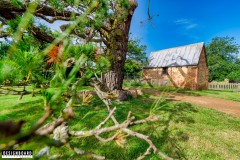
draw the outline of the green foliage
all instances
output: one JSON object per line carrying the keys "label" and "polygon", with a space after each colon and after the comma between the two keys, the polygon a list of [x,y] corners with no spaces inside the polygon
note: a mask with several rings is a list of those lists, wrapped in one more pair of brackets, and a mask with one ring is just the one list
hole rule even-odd
{"label": "green foliage", "polygon": [[84,44],[79,47],[79,52],[81,53],[83,53],[89,58],[87,59],[94,60],[94,48],[96,48],[96,46],[95,46],[91,43],[86,43],[88,44]]}
{"label": "green foliage", "polygon": [[138,87],[149,86],[144,84],[143,84],[140,82],[138,82],[133,80],[127,81],[129,80],[125,80],[123,84],[125,86]]}
{"label": "green foliage", "polygon": [[95,55],[94,57],[95,52],[96,51],[94,51],[96,47],[93,43],[79,44],[73,44],[73,43],[69,41],[65,41],[66,43],[64,45],[64,60],[66,60],[68,58],[73,57],[77,59],[83,54],[85,54],[88,59],[89,60],[94,61]]}
{"label": "green foliage", "polygon": [[63,10],[65,6],[64,7],[63,3],[60,3],[59,0],[49,0],[49,2],[51,5],[53,7],[58,10],[63,11]]}
{"label": "green foliage", "polygon": [[11,3],[15,6],[20,9],[21,7],[22,9],[23,5],[21,1],[17,0],[11,0]]}
{"label": "green foliage", "polygon": [[96,54],[97,47],[92,43],[83,44],[75,45],[71,43],[70,43],[66,45],[64,52],[65,57],[64,60],[65,60],[70,57],[75,57],[73,58],[78,59],[83,53],[87,58],[88,59],[85,65],[85,71],[86,75],[92,75],[95,73],[99,75],[100,75],[100,73],[108,70],[110,66],[110,62],[109,61],[106,57],[102,56],[99,53],[99,58],[95,58]]}
{"label": "green foliage", "polygon": [[127,58],[125,65],[125,67],[124,68],[126,73],[135,74],[139,73],[142,69],[142,64],[138,62],[128,59]]}
{"label": "green foliage", "polygon": [[7,42],[2,42],[0,45],[0,72],[2,73],[0,76],[0,82],[3,82],[5,80],[9,80],[12,82],[17,82],[22,81],[27,78],[28,74],[31,81],[37,81],[35,82],[40,83],[42,82],[39,82],[44,80],[43,75],[44,61],[44,57],[40,51],[40,49],[44,48],[46,45],[45,43],[42,43],[32,36],[30,34],[26,33],[27,34],[23,34],[22,38],[15,47],[18,49],[12,50],[10,53],[9,51],[13,45],[15,41]]}
{"label": "green foliage", "polygon": [[21,20],[21,17],[19,16],[15,19],[11,20],[7,22],[8,26],[7,31],[11,33],[15,32],[16,31]]}
{"label": "green foliage", "polygon": [[227,78],[231,80],[237,80],[240,78],[238,77],[239,73],[240,65],[238,65],[239,45],[234,41],[236,40],[232,37],[215,37],[217,38],[213,38],[211,43],[209,43],[206,47],[207,56],[208,60],[209,74],[209,81],[213,81],[214,80],[218,81],[222,81]]}
{"label": "green foliage", "polygon": [[17,77],[20,75],[15,72],[17,72],[17,68],[15,67],[16,65],[14,62],[5,60],[1,60],[3,61],[0,61],[0,71],[1,73],[0,78],[0,82],[3,82],[5,80],[17,80],[22,78]]}
{"label": "green foliage", "polygon": [[61,67],[56,66],[55,70],[56,72],[54,76],[52,78],[50,82],[50,87],[52,88],[61,87],[64,82],[66,81],[65,76],[65,71],[63,67],[59,68]]}
{"label": "green foliage", "polygon": [[129,2],[128,0],[120,0],[120,6],[124,8],[129,8],[130,7]]}
{"label": "green foliage", "polygon": [[96,65],[95,69],[97,74],[100,74],[101,72],[105,72],[109,70],[110,66],[110,63],[108,59],[102,56],[102,57],[99,58],[96,64]]}
{"label": "green foliage", "polygon": [[95,17],[96,17],[94,21],[93,23],[92,21],[93,25],[92,23],[93,28],[99,30],[101,27],[104,20],[105,19],[111,17],[109,13],[108,13],[106,9],[102,8],[104,9],[102,9],[96,13]]}
{"label": "green foliage", "polygon": [[230,74],[228,74],[227,78],[231,81],[235,81],[240,82],[240,65],[239,67],[236,71],[235,69],[233,73],[232,71]]}
{"label": "green foliage", "polygon": [[1,42],[0,40],[0,60],[6,57],[7,53],[7,49],[8,50],[10,46],[9,43],[5,42]]}
{"label": "green foliage", "polygon": [[51,35],[53,35],[53,33],[51,29],[45,25],[41,23],[37,26],[40,28],[40,29],[47,33]]}
{"label": "green foliage", "polygon": [[[17,18],[7,21],[7,26],[8,26],[6,30],[8,31],[6,32],[12,33],[16,32],[19,26],[20,21],[21,23],[22,17],[21,16],[17,16]],[[28,27],[31,27],[34,21],[35,20],[31,17],[30,16]]]}
{"label": "green foliage", "polygon": [[47,101],[50,101],[54,95],[54,90],[50,88],[50,89],[43,90],[42,93],[43,99]]}
{"label": "green foliage", "polygon": [[1,71],[0,79],[1,81],[8,80],[6,79],[13,81],[11,82],[22,81],[25,79],[29,76],[32,78],[30,79],[39,79],[40,76],[39,76],[38,72],[42,65],[42,63],[43,63],[41,54],[39,54],[39,50],[33,47],[31,47],[30,46],[29,51],[23,51],[19,49],[10,57],[12,58],[4,58],[4,59],[0,61],[1,65],[0,66],[0,73]]}
{"label": "green foliage", "polygon": [[40,50],[46,47],[47,44],[42,42],[39,42],[36,38],[29,34],[24,34],[22,37],[22,41],[19,41],[18,46],[17,44],[17,48],[21,50],[21,51],[25,51],[29,52],[30,51],[34,48],[37,50]]}
{"label": "green foliage", "polygon": [[140,74],[143,66],[146,65],[147,61],[146,52],[146,46],[141,44],[139,43],[141,43],[140,39],[136,38],[137,39],[130,39],[128,43],[128,47],[127,56],[126,62],[124,68],[125,72],[133,75]]}

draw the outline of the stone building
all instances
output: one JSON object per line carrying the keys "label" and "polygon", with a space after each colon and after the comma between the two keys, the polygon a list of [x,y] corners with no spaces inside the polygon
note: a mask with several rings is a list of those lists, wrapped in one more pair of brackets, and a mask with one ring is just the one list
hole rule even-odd
{"label": "stone building", "polygon": [[199,43],[178,47],[162,50],[151,53],[148,59],[150,64],[146,67],[143,67],[143,79],[153,84],[158,85],[169,85],[173,86],[177,88],[183,88],[195,90],[208,89],[208,71],[206,55],[205,47],[203,42]]}

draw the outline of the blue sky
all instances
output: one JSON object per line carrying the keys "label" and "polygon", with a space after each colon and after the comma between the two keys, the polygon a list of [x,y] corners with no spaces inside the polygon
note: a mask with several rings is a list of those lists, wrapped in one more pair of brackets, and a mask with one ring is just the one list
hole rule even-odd
{"label": "blue sky", "polygon": [[[173,47],[194,43],[201,42],[209,43],[213,37],[220,36],[226,36],[235,37],[237,43],[240,44],[240,0],[203,0],[199,1],[189,0],[151,0],[151,4],[150,9],[151,15],[155,15],[159,14],[159,16],[155,16],[152,21],[148,22],[147,9],[148,4],[147,0],[138,0],[138,7],[135,11],[132,22],[131,31],[133,37],[138,37],[142,39],[142,44],[147,45],[147,53],[158,50]],[[143,24],[139,23],[143,20]]]}

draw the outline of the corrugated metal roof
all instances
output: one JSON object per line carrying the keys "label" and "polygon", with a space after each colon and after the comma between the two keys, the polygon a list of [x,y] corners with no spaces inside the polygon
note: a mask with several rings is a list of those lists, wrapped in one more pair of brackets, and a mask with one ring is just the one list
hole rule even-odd
{"label": "corrugated metal roof", "polygon": [[192,44],[184,46],[182,46],[174,48],[166,49],[154,52],[152,52],[148,58],[149,64],[148,68],[149,67],[165,67],[178,66],[182,66],[197,65],[199,61],[200,55],[203,48],[204,44],[203,42],[200,43]]}

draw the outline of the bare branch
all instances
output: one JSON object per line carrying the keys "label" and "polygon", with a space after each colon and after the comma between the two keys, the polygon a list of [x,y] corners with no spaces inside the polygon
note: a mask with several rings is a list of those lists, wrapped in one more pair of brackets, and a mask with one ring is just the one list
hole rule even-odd
{"label": "bare branch", "polygon": [[124,121],[122,124],[117,124],[113,126],[107,127],[100,129],[95,129],[87,131],[69,131],[70,135],[75,136],[82,137],[86,137],[95,135],[99,135],[103,133],[112,131],[125,128],[129,125],[131,121],[129,120]]}
{"label": "bare branch", "polygon": [[102,83],[101,79],[98,77],[96,73],[94,73],[95,76],[98,81],[98,82]]}
{"label": "bare branch", "polygon": [[111,117],[114,113],[116,109],[116,107],[114,107],[110,112],[107,118],[96,127],[96,129],[100,129]]}
{"label": "bare branch", "polygon": [[65,120],[64,118],[58,118],[57,120],[51,123],[47,124],[41,128],[36,131],[35,133],[38,135],[48,135],[52,133],[56,127],[57,127],[62,124]]}
{"label": "bare branch", "polygon": [[159,118],[159,116],[155,115],[151,115],[147,117],[147,118],[135,121],[135,122],[130,123],[131,127],[132,125],[143,124],[144,123],[157,121]]}
{"label": "bare branch", "polygon": [[33,126],[32,130],[35,131],[40,127],[41,127],[42,124],[48,119],[52,112],[49,108],[46,108],[46,112],[42,118]]}
{"label": "bare branch", "polygon": [[149,146],[144,154],[138,157],[136,160],[141,160],[145,158],[146,156],[150,154],[152,148],[153,147]]}
{"label": "bare branch", "polygon": [[8,37],[10,35],[7,33],[3,32],[0,34],[0,38]]}
{"label": "bare branch", "polygon": [[[162,157],[167,160],[173,160],[173,158],[171,158],[166,155],[157,149],[155,145],[153,143],[149,138],[149,137],[140,133],[136,132],[133,131],[126,128],[124,128],[121,130],[128,134],[132,136],[137,137],[146,141],[153,150],[155,154],[157,154],[161,157]],[[150,154],[150,151],[144,153],[146,154],[145,156],[148,154]]]}
{"label": "bare branch", "polygon": [[73,112],[71,107],[72,103],[72,98],[71,97],[66,105],[66,106],[63,110],[64,113],[67,114],[67,117],[62,117],[64,116],[60,115],[59,118],[51,123],[46,124],[46,125],[39,129],[35,132],[38,135],[48,135],[52,133],[56,127],[60,126],[62,124],[68,119],[73,117]]}
{"label": "bare branch", "polygon": [[3,23],[0,25],[5,24],[7,23],[7,20],[3,17],[0,16],[0,21]]}
{"label": "bare branch", "polygon": [[105,157],[98,155],[97,155],[93,153],[87,152],[85,151],[70,145],[68,142],[67,147],[68,147],[72,150],[77,154],[81,155],[85,154],[83,155],[87,155],[98,160],[104,160],[105,158]]}
{"label": "bare branch", "polygon": [[0,6],[1,10],[16,11],[16,12],[25,11],[25,9],[21,7],[18,7],[11,2],[13,0],[1,0]]}
{"label": "bare branch", "polygon": [[88,43],[90,40],[91,42],[91,40],[94,36],[94,29],[92,27],[88,33],[88,35],[85,39],[85,43]]}
{"label": "bare branch", "polygon": [[35,16],[39,17],[50,23],[54,23],[57,19],[58,20],[70,21],[72,19],[69,17],[59,16],[55,16],[50,19],[45,16],[44,14],[40,13],[35,13]]}
{"label": "bare branch", "polygon": [[[111,111],[110,105],[109,102],[109,98],[108,100],[104,94],[105,93],[101,91],[99,87],[95,84],[94,83],[94,88],[99,98],[103,101],[107,108],[110,113]],[[115,117],[112,115],[111,118],[115,124],[119,124]]]}
{"label": "bare branch", "polygon": [[30,28],[30,32],[38,39],[42,41],[50,43],[54,41],[55,38],[52,36],[48,34],[44,31],[38,27],[34,26],[33,26]]}
{"label": "bare branch", "polygon": [[[145,153],[138,158],[138,159],[142,159],[149,154],[150,154],[150,150],[153,149],[154,153],[160,155],[158,156],[162,157],[167,160],[171,160],[173,159],[169,157],[157,149],[157,148],[149,138],[149,137],[140,133],[136,132],[133,131],[127,128],[128,126],[133,125],[144,123],[150,121],[154,121],[158,119],[160,117],[156,116],[150,116],[142,120],[139,120],[135,122],[132,122],[132,119],[135,117],[131,117],[131,112],[129,112],[127,121],[130,121],[130,124],[127,126],[120,129],[129,135],[136,137],[137,137],[146,141],[149,145],[149,147]],[[104,97],[104,93],[101,91],[97,85],[94,85],[95,89],[95,90],[100,98],[106,105],[110,113],[110,111],[111,111],[109,103],[109,101]],[[114,116],[115,115],[111,115],[111,118],[114,122],[116,127],[117,124],[118,126],[118,122]],[[100,141],[100,139],[104,141],[110,140],[112,137],[108,139],[101,139],[101,137],[97,137]],[[131,120],[128,120],[129,119]]]}
{"label": "bare branch", "polygon": [[76,13],[75,11],[75,13],[72,11],[68,11],[66,10],[62,11],[58,11],[50,6],[48,5],[46,5],[40,4],[37,9],[37,13],[40,13],[46,16],[50,16],[55,17],[55,16],[68,17],[72,17],[70,16],[74,13],[77,17],[78,15],[79,17],[80,13]]}
{"label": "bare branch", "polygon": [[99,136],[100,135],[95,135],[95,136],[99,141],[104,142],[105,142],[105,143],[113,140],[117,137],[119,133],[117,133],[119,132],[115,133],[112,137],[105,139]]}

